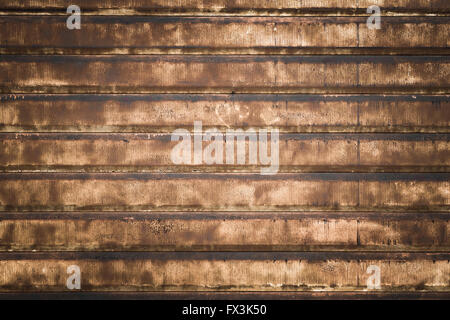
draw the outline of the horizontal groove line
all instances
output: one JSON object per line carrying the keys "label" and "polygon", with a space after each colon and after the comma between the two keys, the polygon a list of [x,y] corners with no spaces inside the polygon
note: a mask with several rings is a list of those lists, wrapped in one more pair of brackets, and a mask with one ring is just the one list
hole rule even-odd
{"label": "horizontal groove line", "polygon": [[366,95],[362,94],[342,94],[338,95],[316,94],[283,94],[279,95],[263,94],[150,94],[100,94],[96,93],[92,94],[24,94],[19,96],[15,95],[0,95],[0,101],[30,100],[33,101],[66,101],[74,99],[85,101],[107,101],[111,99],[116,99],[119,101],[129,102],[146,100],[151,101],[164,101],[166,100],[175,101],[179,100],[196,102],[201,101],[220,101],[227,99],[234,101],[309,101],[341,101],[345,102],[382,101],[424,101],[439,102],[441,101],[450,102],[450,92],[446,95],[392,95],[370,94]]}
{"label": "horizontal groove line", "polygon": [[[318,139],[323,140],[346,140],[379,141],[450,141],[450,133],[357,133],[283,133],[279,135],[280,140],[314,140]],[[171,133],[154,133],[150,132],[144,133],[57,133],[0,133],[0,141],[5,140],[67,140],[71,141],[78,140],[106,140],[111,141],[136,140],[146,140],[171,141]],[[205,135],[205,133],[193,133],[196,135]]]}
{"label": "horizontal groove line", "polygon": [[407,87],[398,88],[376,87],[356,87],[344,89],[328,87],[326,91],[321,87],[310,89],[285,89],[267,90],[271,88],[239,90],[238,88],[226,89],[225,88],[212,90],[209,88],[190,90],[168,89],[144,89],[139,90],[115,88],[114,90],[108,89],[103,89],[96,86],[88,87],[41,87],[30,87],[26,88],[22,87],[0,87],[0,94],[12,94],[21,95],[29,93],[40,94],[88,94],[92,93],[111,94],[236,94],[271,94],[275,95],[284,94],[359,94],[379,94],[383,92],[389,95],[393,94],[398,95],[438,95],[447,96],[450,92],[450,87],[446,88],[427,88],[421,87],[421,90],[417,87],[413,88]]}
{"label": "horizontal groove line", "polygon": [[[138,9],[126,8],[122,9],[106,8],[102,9],[82,8],[82,14],[88,16],[128,16],[132,15],[137,16],[166,17],[166,16],[175,17],[367,17],[371,15],[367,13],[366,8],[354,9],[338,9],[334,10],[326,9],[319,10],[303,9],[242,9],[222,11],[214,10],[203,10],[196,8],[198,10],[190,10],[150,9]],[[450,16],[450,11],[447,9],[435,10],[419,9],[385,8],[381,7],[382,17],[414,17],[418,16],[437,17],[446,17]],[[65,7],[55,8],[53,10],[32,8],[28,9],[18,8],[0,8],[0,16],[6,16],[10,15],[15,16],[67,16]]]}
{"label": "horizontal groove line", "polygon": [[[161,134],[169,134],[179,127],[167,127],[141,126],[136,127],[116,126],[76,126],[76,129],[72,126],[21,126],[9,125],[5,126],[0,124],[0,133],[11,134],[44,134],[48,133],[63,134],[67,133],[70,134],[89,133],[96,134],[114,134],[118,133],[129,134],[143,134],[150,132]],[[300,126],[298,127],[276,127],[281,134],[308,134],[312,133],[323,134],[351,134],[355,133],[370,134],[385,134],[389,133],[402,134],[446,134],[450,133],[450,127],[444,126],[439,127],[417,126],[396,126],[387,128],[379,127],[341,127],[332,126],[328,127],[324,126]],[[203,128],[215,128],[225,131],[230,127],[209,125],[203,125]],[[252,128],[266,128],[268,127],[254,126]],[[188,126],[182,126],[184,129]]]}
{"label": "horizontal groove line", "polygon": [[[113,174],[119,173],[126,174],[147,174],[151,173],[164,174],[191,173],[204,174],[225,174],[229,173],[234,174],[249,174],[260,173],[261,167],[249,168],[245,166],[242,168],[234,167],[230,168],[226,167],[203,167],[185,166],[180,168],[176,166],[166,166],[168,167],[156,166],[152,167],[148,166],[92,166],[35,166],[12,165],[10,166],[0,166],[0,173],[17,173],[24,174],[28,173],[43,174],[57,173],[64,174],[83,174],[87,173],[92,174],[106,174],[110,173]],[[397,167],[389,166],[332,166],[329,168],[326,166],[279,166],[279,174],[311,174],[332,173],[336,174],[355,173],[380,173],[400,173],[417,174],[450,173],[450,166]]]}
{"label": "horizontal groove line", "polygon": [[446,182],[450,181],[450,173],[279,173],[275,175],[262,175],[255,173],[250,173],[246,174],[240,173],[0,173],[0,181],[15,180],[46,180],[50,179],[61,180],[85,180],[90,179],[97,180],[141,180],[152,179],[156,180],[177,179],[241,179],[268,180],[283,180],[292,179],[334,181],[435,181]]}
{"label": "horizontal groove line", "polygon": [[319,219],[376,221],[380,220],[409,221],[414,221],[418,219],[421,221],[428,221],[432,220],[445,221],[450,220],[450,212],[429,212],[425,213],[409,212],[336,212],[255,212],[248,211],[238,212],[191,212],[187,211],[185,212],[84,212],[10,212],[0,212],[0,221],[13,220],[108,220],[131,221],[144,221],[153,219],[160,220],[251,220],[298,220],[309,219],[314,220]]}
{"label": "horizontal groove line", "polygon": [[[384,246],[381,251],[378,248],[369,248],[364,246],[356,248],[350,247],[340,247],[332,251],[331,251],[330,246],[311,246],[305,249],[305,247],[300,245],[300,246],[283,247],[283,252],[294,252],[298,251],[311,252],[315,252],[319,253],[324,252],[369,252],[376,253],[385,250]],[[184,252],[188,253],[203,252],[211,252],[211,246],[207,245],[202,245],[198,246],[189,247],[185,252],[183,247],[167,247],[161,248],[160,246],[151,248],[149,252]],[[270,252],[278,252],[279,246],[266,246],[262,248],[251,246],[237,246],[239,247],[227,246],[224,250],[222,246],[214,246],[215,248],[219,248],[226,252],[242,252],[243,247],[249,248],[254,252],[264,252],[269,250]],[[436,253],[436,254],[448,252],[450,247],[443,246],[438,248],[438,250],[426,250],[433,247],[421,247],[404,250],[397,250],[395,249],[388,252],[396,253],[400,252],[404,254],[414,253],[426,251],[428,253]],[[37,247],[31,247],[26,250],[18,249],[12,249],[17,253],[40,252],[44,253],[49,252],[68,252],[63,250],[58,251],[53,248],[35,249]],[[10,246],[0,247],[0,252],[11,252]],[[136,250],[132,251],[128,248],[127,250],[133,252],[142,252],[143,250],[147,251],[150,249],[144,248],[137,248]],[[104,252],[112,252],[111,248],[107,248]],[[277,248],[275,250],[270,251],[271,248]],[[81,250],[85,250],[85,248],[80,248]],[[114,251],[118,253],[123,251]],[[85,252],[92,252],[88,250]]]}
{"label": "horizontal groove line", "polygon": [[405,291],[381,291],[377,290],[376,292],[346,291],[324,291],[296,292],[292,291],[278,292],[264,292],[260,291],[246,292],[223,292],[211,291],[207,292],[189,291],[181,292],[177,291],[131,292],[118,291],[110,292],[63,292],[9,293],[0,292],[0,299],[5,300],[11,299],[16,300],[45,300],[50,299],[55,300],[106,299],[124,299],[137,300],[142,299],[149,300],[171,300],[175,299],[180,300],[240,300],[299,300],[312,299],[310,300],[337,299],[374,300],[425,299],[441,299],[450,300],[450,292],[434,291],[409,292]]}
{"label": "horizontal groove line", "polygon": [[58,47],[32,48],[28,47],[16,48],[10,48],[0,47],[0,54],[5,55],[37,55],[60,56],[68,55],[93,56],[103,55],[108,56],[113,54],[125,56],[128,55],[181,55],[189,56],[200,55],[214,55],[218,56],[239,55],[255,56],[274,55],[295,56],[299,55],[310,56],[327,56],[331,55],[338,56],[350,55],[361,56],[367,55],[388,56],[435,56],[450,55],[449,49],[445,48],[427,48],[423,49],[413,48],[409,49],[399,48],[335,48],[318,49],[310,48],[291,49],[277,48],[273,49],[263,48],[254,48],[230,49],[226,48],[208,49],[199,49],[181,48],[159,49],[113,48],[102,49],[85,47],[75,48],[62,48]]}
{"label": "horizontal groove line", "polygon": [[[136,206],[131,207],[129,206],[103,206],[96,211],[95,205],[80,207],[68,206],[61,205],[59,206],[31,206],[23,206],[19,207],[15,206],[0,206],[0,211],[7,211],[13,213],[18,213],[25,212],[29,213],[34,212],[47,212],[51,213],[58,212],[78,212],[82,211],[93,212],[111,212],[136,211],[148,213],[149,212],[161,212],[161,210],[165,210],[168,212],[182,212],[190,209],[192,212],[201,213],[214,211],[214,209],[193,207],[186,208],[186,206],[182,208],[165,206],[164,207]],[[372,207],[368,208],[354,207],[347,206],[341,209],[337,209],[333,207],[315,206],[300,206],[285,208],[288,206],[278,207],[264,207],[271,212],[284,212],[288,211],[293,212],[304,212],[308,211],[313,212],[320,210],[323,212],[362,212],[360,211],[372,212],[374,209],[387,214],[399,212],[421,213],[426,214],[430,211],[445,213],[449,212],[449,206],[447,205],[439,206],[436,205],[425,208],[414,208],[412,209],[408,207]],[[227,212],[237,212],[242,211],[242,208],[230,208]],[[221,208],[215,211],[222,211],[225,209]],[[262,209],[260,208],[252,211],[259,211]]]}
{"label": "horizontal groove line", "polygon": [[[212,22],[220,24],[228,22],[247,22],[251,24],[262,22],[292,21],[296,22],[316,20],[318,22],[324,22],[332,24],[355,23],[365,23],[370,14],[366,14],[363,16],[304,16],[296,16],[292,18],[288,16],[183,16],[163,15],[143,16],[127,14],[121,15],[95,15],[91,14],[86,16],[85,23],[102,23],[117,22],[127,24],[131,24],[135,22],[153,22],[157,23],[164,22],[178,22],[197,23]],[[401,24],[405,22],[414,23],[420,23],[427,22],[435,24],[445,24],[450,22],[450,17],[446,16],[431,16],[427,15],[417,16],[407,16],[382,16],[383,19],[390,24]],[[0,15],[0,20],[11,20],[28,22],[34,20],[43,20],[42,16],[22,15],[24,16],[16,15],[9,16],[7,15]],[[46,15],[45,20],[51,22],[57,22],[66,21],[67,12],[62,14]]]}
{"label": "horizontal groove line", "polygon": [[302,260],[313,261],[336,260],[390,260],[401,261],[428,260],[434,260],[441,261],[450,259],[450,253],[408,252],[410,253],[396,252],[328,252],[324,251],[320,252],[251,252],[189,252],[185,251],[171,252],[107,252],[103,251],[100,252],[0,252],[0,260],[101,260],[138,260],[142,259],[165,260],[255,260],[259,261],[264,260]]}
{"label": "horizontal groove line", "polygon": [[297,62],[326,63],[330,62],[347,63],[361,63],[365,62],[372,63],[425,62],[441,62],[450,63],[450,55],[436,56],[398,56],[394,57],[388,56],[356,56],[348,55],[336,56],[332,55],[316,57],[312,56],[292,56],[274,55],[258,56],[234,55],[222,56],[208,55],[194,56],[174,55],[152,55],[148,56],[136,55],[117,55],[85,56],[74,55],[58,56],[22,55],[0,55],[0,61],[12,62],[49,62],[53,63],[66,62],[94,61],[97,60],[108,62],[125,61],[136,61],[140,62],[157,61],[178,62],[182,61],[197,62],[217,62],[215,61],[241,63],[274,61],[285,62]]}

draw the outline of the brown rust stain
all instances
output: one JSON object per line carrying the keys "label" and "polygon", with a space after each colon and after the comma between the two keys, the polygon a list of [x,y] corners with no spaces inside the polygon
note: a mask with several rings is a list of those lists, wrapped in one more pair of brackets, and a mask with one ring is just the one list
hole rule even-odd
{"label": "brown rust stain", "polygon": [[[170,134],[98,134],[90,135],[68,134],[0,134],[3,147],[1,171],[23,171],[29,168],[47,168],[47,170],[67,170],[71,168],[81,171],[106,171],[112,168],[117,172],[124,171],[159,171],[163,170],[182,171],[184,167],[174,165],[171,159],[171,152],[178,142],[171,140]],[[449,139],[447,135],[400,135],[324,134],[306,134],[280,135],[280,150],[279,163],[283,172],[304,170],[351,171],[360,166],[365,170],[383,167],[387,170],[400,170],[404,167],[423,168],[424,171],[437,167],[445,172],[450,165]],[[240,168],[234,164],[226,164],[226,152],[223,152],[221,164],[215,164],[208,170],[225,170],[234,171]],[[247,159],[241,170],[259,171],[259,168],[250,166]],[[210,143],[203,141],[203,149]],[[192,137],[190,150],[194,150]],[[190,163],[185,164],[189,167],[193,162],[193,158]],[[206,170],[203,166],[193,166]],[[222,150],[226,150],[224,141]]]}
{"label": "brown rust stain", "polygon": [[282,132],[419,132],[448,132],[450,121],[448,96],[427,96],[423,97],[399,96],[388,97],[342,96],[332,97],[316,95],[308,96],[290,95],[286,96],[256,95],[134,95],[117,96],[111,95],[71,95],[67,96],[53,95],[47,96],[25,95],[19,100],[11,99],[7,96],[2,96],[2,113],[0,113],[0,131],[30,131],[109,132],[170,132],[178,128],[192,129],[193,121],[202,121],[204,128],[218,127],[223,130],[230,128],[247,126],[256,127],[275,126]]}
{"label": "brown rust stain", "polygon": [[[149,2],[145,0],[108,0],[97,3],[87,0],[79,0],[77,4],[89,14],[121,15],[126,14],[168,14],[172,15],[183,14],[209,14],[218,15],[222,14],[253,15],[257,14],[264,15],[270,14],[279,15],[289,15],[324,14],[335,15],[358,14],[367,15],[366,10],[369,6],[374,4],[384,8],[386,14],[399,13],[407,14],[422,13],[448,13],[449,9],[447,0],[344,0],[326,0],[304,1],[281,0],[274,2],[263,2],[251,0],[219,0],[214,2],[203,0],[185,0],[174,2],[170,0],[160,0]],[[0,0],[0,8],[7,10],[16,10],[23,13],[32,10],[42,13],[49,13],[56,14],[67,8],[67,3],[62,0],[26,0],[19,2],[11,2],[7,0]]]}
{"label": "brown rust stain", "polygon": [[[340,0],[325,1],[183,0],[179,1],[111,0],[97,2],[78,0],[84,14],[83,33],[66,30],[65,1],[27,0],[19,2],[0,0],[0,93],[25,93],[0,96],[0,170],[16,173],[0,173],[0,277],[0,292],[66,291],[66,267],[74,263],[82,268],[82,291],[171,291],[352,292],[366,291],[367,267],[375,263],[382,269],[382,292],[448,292],[450,286],[449,243],[449,95],[449,8],[447,0]],[[204,128],[268,127],[280,129],[280,174],[273,176],[256,175],[257,166],[174,166],[170,160],[170,132],[178,128],[192,129],[193,121],[202,120]],[[383,28],[377,31],[366,29],[366,8],[374,4],[383,8]]]}
{"label": "brown rust stain", "polygon": [[187,220],[173,219],[148,219],[142,220],[126,219],[102,220],[101,215],[95,220],[4,220],[0,222],[1,245],[2,249],[25,250],[113,250],[117,251],[130,250],[223,250],[238,251],[244,248],[255,250],[341,250],[387,250],[391,251],[420,250],[427,248],[434,250],[445,251],[450,245],[448,238],[448,221],[440,219],[434,220],[406,220],[384,219],[356,220],[359,218],[323,219],[280,219],[275,213],[272,219],[222,219],[218,217],[212,220],[192,219]]}
{"label": "brown rust stain", "polygon": [[[318,93],[330,93],[381,92],[385,93],[408,92],[425,93],[429,92],[444,93],[448,89],[449,65],[447,56],[437,57],[352,57],[329,56],[311,57],[267,56],[263,57],[234,56],[154,56],[24,56],[20,57],[4,56],[0,57],[0,68],[4,83],[0,89],[4,93],[15,92],[82,93],[142,93],[199,92],[212,93],[229,92]],[[129,73],[134,74],[133,78],[127,77]]]}
{"label": "brown rust stain", "polygon": [[4,221],[1,221],[0,223],[2,226],[1,231],[0,242],[1,240],[1,245],[8,249],[16,244],[16,239],[17,237],[15,233],[16,228],[16,224],[14,223],[8,223]]}
{"label": "brown rust stain", "polygon": [[[57,50],[70,53],[76,48],[95,50],[99,53],[169,53],[176,49],[180,53],[189,53],[196,49],[204,53],[221,53],[221,49],[228,53],[252,53],[256,49],[269,48],[267,54],[282,53],[292,47],[303,48],[329,48],[332,55],[337,48],[383,48],[387,51],[399,48],[448,48],[449,18],[445,17],[437,18],[418,17],[410,18],[384,18],[382,31],[375,33],[365,27],[366,18],[356,18],[340,17],[331,19],[320,17],[300,17],[296,18],[284,17],[273,18],[265,17],[232,17],[222,18],[178,17],[86,17],[83,21],[83,34],[66,29],[66,17],[48,17],[44,20],[40,17],[0,17],[1,34],[2,41],[0,47],[4,54],[11,50],[17,53],[31,53],[36,49]],[[257,53],[265,53],[261,49]],[[425,54],[432,52],[428,49]]]}
{"label": "brown rust stain", "polygon": [[[385,290],[413,291],[417,290],[444,291],[449,283],[449,266],[446,260],[433,261],[420,259],[409,261],[387,260],[358,260],[342,261],[327,259],[323,261],[293,260],[193,260],[179,259],[175,258],[167,260],[123,260],[117,259],[104,261],[90,260],[9,260],[0,262],[0,269],[4,275],[0,283],[1,291],[17,291],[25,289],[32,291],[66,291],[65,280],[58,275],[65,274],[65,269],[72,264],[79,265],[83,271],[82,286],[85,290],[108,291],[106,290],[135,291],[209,291],[213,290],[242,291],[307,291],[317,289],[322,291],[351,290],[357,291],[366,290],[366,281],[368,276],[365,271],[370,264],[378,264],[383,271],[381,286]],[[14,279],[21,279],[15,285]]]}
{"label": "brown rust stain", "polygon": [[[281,210],[285,209],[294,210],[358,210],[428,210],[447,211],[450,204],[448,195],[449,183],[445,179],[445,174],[423,176],[426,180],[415,180],[414,175],[404,175],[399,179],[372,175],[377,180],[358,179],[358,175],[332,174],[328,175],[300,174],[295,175],[283,174],[271,177],[256,175],[195,175],[174,174],[160,175],[147,174],[133,175],[84,175],[80,174],[68,175],[29,175],[26,179],[22,173],[17,179],[12,175],[3,175],[4,180],[0,186],[0,205],[3,210],[63,210],[114,210],[178,210],[182,208],[190,210]],[[255,192],[259,189],[260,197],[255,197]],[[427,181],[428,176],[438,179]]]}

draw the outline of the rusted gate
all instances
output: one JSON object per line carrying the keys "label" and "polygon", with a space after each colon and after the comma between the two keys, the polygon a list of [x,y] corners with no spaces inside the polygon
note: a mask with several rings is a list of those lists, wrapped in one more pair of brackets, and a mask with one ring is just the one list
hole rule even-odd
{"label": "rusted gate", "polygon": [[[450,8],[449,0],[313,0],[309,1],[205,0],[75,0],[81,11],[81,29],[67,27],[69,19],[78,17],[66,12],[69,2],[61,0],[0,1],[0,141],[0,291],[4,293],[63,292],[90,297],[92,291],[126,297],[126,292],[140,292],[149,297],[439,297],[450,298],[449,184],[450,62],[449,48]],[[238,140],[229,148],[227,132],[250,129],[240,162]],[[367,8],[374,4],[381,8],[380,29],[369,27]],[[173,157],[183,141],[187,158]],[[263,172],[270,165],[275,172]]]}

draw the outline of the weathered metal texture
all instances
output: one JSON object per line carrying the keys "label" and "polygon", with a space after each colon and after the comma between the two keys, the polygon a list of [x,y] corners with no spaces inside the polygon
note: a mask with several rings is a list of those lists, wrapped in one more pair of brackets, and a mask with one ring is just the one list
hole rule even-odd
{"label": "weathered metal texture", "polygon": [[59,17],[7,16],[0,18],[0,53],[13,54],[157,54],[163,53],[216,54],[353,54],[448,54],[449,50],[450,17],[392,17],[383,19],[383,28],[379,30],[368,29],[366,25],[367,17],[335,17],[331,18],[317,17],[178,17],[133,17],[127,16],[83,17],[83,31],[69,30],[66,25],[66,17]]}
{"label": "weathered metal texture", "polygon": [[276,213],[264,212],[240,212],[195,213],[185,212],[169,213],[66,213],[13,213],[0,215],[0,250],[9,251],[132,251],[312,251],[417,251],[448,252],[450,248],[449,225],[450,213],[434,213],[420,214],[350,212],[330,213],[317,212],[305,213],[281,212]]}
{"label": "weathered metal texture", "polygon": [[[429,13],[442,14],[449,13],[450,6],[447,0],[305,0],[301,1],[295,0],[264,1],[246,0],[180,0],[176,1],[170,0],[104,0],[100,2],[87,0],[78,0],[77,5],[84,9],[86,14],[98,14],[111,15],[132,14],[157,15],[166,14],[175,15],[179,14],[214,15],[229,14],[244,15],[265,15],[269,14],[278,15],[316,15],[320,14],[331,15],[360,14],[367,15],[366,9],[372,5],[378,5],[384,9],[384,14],[422,14]],[[26,0],[20,1],[0,0],[0,8],[6,13],[16,12],[23,14],[29,11],[35,14],[64,14],[68,4],[63,0]]]}
{"label": "weathered metal texture", "polygon": [[109,291],[162,291],[309,291],[313,290],[330,291],[367,291],[366,282],[370,275],[365,272],[370,265],[378,265],[382,271],[381,286],[390,291],[447,291],[450,284],[449,253],[363,253],[269,253],[264,252],[242,253],[220,253],[216,252],[194,253],[179,252],[173,253],[85,253],[38,253],[34,254],[22,253],[0,253],[0,291],[67,291],[65,274],[68,266],[77,264],[84,272],[81,281],[82,290]]}
{"label": "weathered metal texture", "polygon": [[103,300],[186,300],[186,302],[196,300],[237,300],[241,301],[250,300],[335,300],[436,300],[450,300],[450,292],[440,291],[408,291],[386,292],[377,290],[365,291],[319,291],[280,291],[272,292],[268,291],[262,292],[241,291],[237,292],[215,291],[186,292],[160,291],[155,292],[149,291],[131,292],[127,291],[117,292],[97,292],[93,291],[61,292],[41,292],[38,294],[31,292],[16,292],[0,293],[0,299],[5,300]]}
{"label": "weathered metal texture", "polygon": [[23,56],[5,55],[0,57],[0,92],[5,93],[187,93],[387,93],[447,94],[450,87],[450,56],[401,56],[397,57],[383,56],[216,56],[163,55],[149,56]]}
{"label": "weathered metal texture", "polygon": [[[0,189],[0,297],[65,293],[68,265],[80,265],[82,285],[78,295],[122,298],[137,296],[159,298],[231,298],[285,298],[450,298],[450,156],[449,152],[450,112],[449,0],[308,0],[304,1],[206,0],[77,0],[82,12],[82,30],[66,30],[67,0],[0,1]],[[204,129],[268,128],[280,130],[280,169],[276,175],[259,175],[261,165],[174,165],[169,156],[176,142],[171,142],[171,132],[182,127],[192,132],[194,121],[201,121]],[[382,29],[368,30],[366,21],[370,4],[382,7]],[[381,290],[367,292],[368,266],[381,268]]]}
{"label": "weathered metal texture", "polygon": [[202,121],[203,128],[218,128],[223,131],[228,128],[251,127],[276,127],[282,132],[443,132],[450,133],[450,95],[427,96],[343,95],[339,96],[309,95],[269,95],[265,94],[247,95],[175,95],[171,94],[159,95],[25,95],[1,95],[0,131],[7,132],[37,131],[44,132],[170,132],[180,128],[193,129],[194,121]]}
{"label": "weathered metal texture", "polygon": [[309,211],[320,210],[345,210],[436,211],[448,211],[450,207],[450,190],[449,173],[404,174],[371,174],[343,173],[279,174],[271,176],[263,176],[259,174],[218,174],[196,173],[192,174],[114,173],[102,174],[28,173],[2,173],[0,177],[0,210],[13,211],[62,211],[93,210],[97,211],[188,210],[206,211],[215,210],[237,211],[279,210]]}
{"label": "weathered metal texture", "polygon": [[[73,134],[43,133],[27,134],[10,133],[0,135],[1,148],[0,155],[0,171],[60,171],[91,172],[184,172],[189,171],[220,172],[260,172],[262,164],[258,158],[255,165],[249,165],[249,154],[246,155],[246,165],[226,164],[227,152],[222,153],[221,164],[211,165],[193,164],[194,152],[190,158],[191,164],[184,165],[174,165],[171,154],[179,141],[172,141],[170,134]],[[373,171],[450,172],[450,134],[282,134],[279,138],[279,171],[284,172],[352,172],[356,171],[369,172]],[[212,143],[205,141],[205,135],[200,133],[191,133],[203,141],[202,150]],[[246,149],[250,149],[250,144],[257,150],[258,142],[245,141]],[[226,142],[223,138],[222,150],[226,150]],[[194,150],[194,136],[191,140],[191,149]]]}
{"label": "weathered metal texture", "polygon": [[288,301],[306,300],[379,300],[450,300],[450,292],[417,291],[385,292],[372,290],[374,291],[311,291],[281,292],[283,291],[273,292],[268,291],[262,292],[253,292],[245,291],[233,292],[217,291],[213,292],[209,291],[193,292],[153,291],[129,292],[125,291],[119,292],[97,292],[91,291],[73,292],[41,292],[38,294],[30,292],[16,292],[0,293],[0,299],[5,300],[30,300],[34,301],[47,300],[155,300],[161,301],[174,300],[183,300],[187,301],[208,300],[236,300],[240,301],[253,300],[290,300]]}
{"label": "weathered metal texture", "polygon": [[427,96],[343,95],[339,96],[309,95],[269,95],[265,94],[247,95],[176,95],[170,94],[162,95],[0,95],[2,110],[0,114],[0,131],[7,132],[35,131],[46,132],[171,132],[179,128],[192,130],[194,121],[201,121],[204,128],[217,128],[224,130],[244,125],[248,127],[276,127],[282,132],[450,132],[450,95]]}

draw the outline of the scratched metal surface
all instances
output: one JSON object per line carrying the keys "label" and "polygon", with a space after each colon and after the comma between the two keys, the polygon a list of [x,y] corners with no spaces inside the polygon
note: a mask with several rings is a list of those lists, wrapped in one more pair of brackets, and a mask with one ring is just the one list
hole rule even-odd
{"label": "scratched metal surface", "polygon": [[[317,0],[313,1],[203,0],[132,0],[76,1],[82,9],[82,30],[67,30],[66,0],[0,1],[0,298],[217,299],[450,299],[450,48],[450,3],[446,0]],[[171,140],[171,133],[178,128],[193,132],[194,121],[201,121],[204,129],[275,128],[279,130],[279,172],[274,175],[260,175],[262,163],[228,164],[223,153],[222,164],[174,164],[170,155],[177,142]],[[381,30],[368,30],[366,8],[378,4],[383,13]],[[78,265],[82,273],[81,290],[69,290],[66,286],[68,265]],[[367,291],[368,267],[375,264],[381,268],[381,289]]]}

